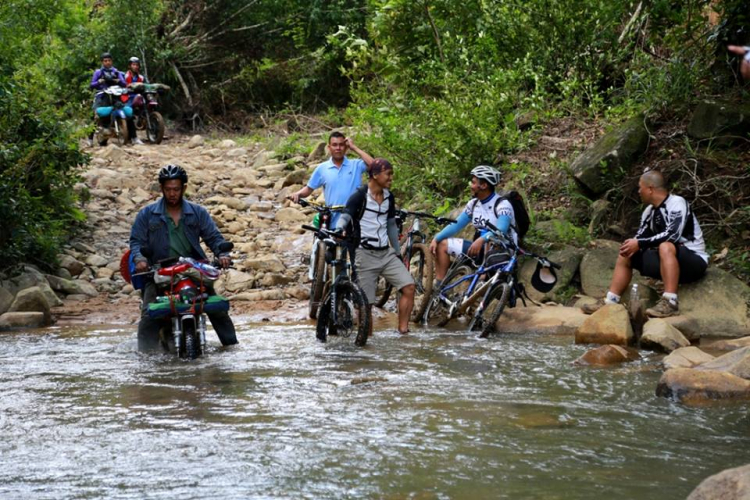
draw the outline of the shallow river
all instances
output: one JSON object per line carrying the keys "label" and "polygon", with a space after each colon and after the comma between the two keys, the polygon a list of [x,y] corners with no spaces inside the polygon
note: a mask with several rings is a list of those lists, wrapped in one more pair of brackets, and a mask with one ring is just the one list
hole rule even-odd
{"label": "shallow river", "polygon": [[315,342],[311,327],[238,324],[241,345],[223,351],[212,332],[209,355],[192,363],[161,355],[141,355],[135,352],[135,327],[96,329],[58,329],[46,334],[7,334],[0,336],[0,498],[182,498],[404,498],[683,499],[707,475],[750,462],[749,419],[745,407],[689,408],[653,396],[660,373],[655,355],[632,365],[610,369],[588,369],[570,365],[586,348],[573,345],[571,337],[527,335],[501,336],[483,342],[461,332],[419,331],[403,339],[394,333],[379,333],[365,349]]}

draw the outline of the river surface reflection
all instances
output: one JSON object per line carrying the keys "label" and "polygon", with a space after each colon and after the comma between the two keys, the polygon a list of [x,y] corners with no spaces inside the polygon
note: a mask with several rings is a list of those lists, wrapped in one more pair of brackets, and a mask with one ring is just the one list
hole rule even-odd
{"label": "river surface reflection", "polygon": [[570,365],[587,348],[573,345],[570,336],[511,335],[481,341],[460,332],[418,330],[408,337],[379,332],[364,350],[336,343],[317,344],[311,325],[238,324],[241,345],[221,350],[213,333],[207,357],[186,363],[165,355],[142,355],[135,352],[135,327],[54,330],[44,334],[17,333],[0,335],[0,498],[223,498],[404,498],[683,499],[706,475],[750,462],[747,407],[689,408],[653,396],[661,372],[655,354],[635,364],[609,369],[588,369]]}

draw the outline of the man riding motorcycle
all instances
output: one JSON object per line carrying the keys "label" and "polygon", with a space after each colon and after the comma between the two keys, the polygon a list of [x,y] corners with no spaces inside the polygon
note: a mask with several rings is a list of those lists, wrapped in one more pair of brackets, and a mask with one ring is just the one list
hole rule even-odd
{"label": "man riding motorcycle", "polygon": [[[134,83],[149,83],[144,75],[140,74],[140,59],[132,56],[129,60],[128,70],[124,75],[125,84],[129,87]],[[120,97],[123,103],[134,108],[144,105],[143,96],[136,94],[127,94]],[[136,128],[133,120],[128,120],[127,124],[129,136],[132,142],[137,145],[142,145],[143,143],[137,136]]]}
{"label": "man riding motorcycle", "polygon": [[[185,200],[184,195],[188,178],[186,171],[181,166],[169,164],[161,169],[158,177],[163,195],[162,199],[143,208],[137,216],[131,231],[130,242],[130,250],[133,255],[137,273],[147,272],[150,266],[162,260],[177,257],[189,257],[199,260],[206,260],[207,258],[200,245],[201,238],[219,259],[221,266],[225,268],[231,264],[228,255],[220,253],[219,247],[225,241],[206,209],[199,205]],[[149,317],[148,304],[157,301],[157,289],[155,283],[151,279],[143,289],[142,313],[138,329],[138,349],[142,351],[157,349],[159,345],[159,330],[162,323]],[[238,344],[234,326],[227,312],[215,312],[207,314],[223,346]],[[148,259],[140,251],[148,247]],[[209,296],[216,293],[209,287]]]}

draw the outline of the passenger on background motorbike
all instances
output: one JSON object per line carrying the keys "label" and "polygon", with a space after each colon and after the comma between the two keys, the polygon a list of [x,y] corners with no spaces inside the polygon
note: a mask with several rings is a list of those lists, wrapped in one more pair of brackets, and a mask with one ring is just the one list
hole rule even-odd
{"label": "passenger on background motorbike", "polygon": [[[450,265],[450,258],[465,254],[480,261],[484,249],[485,237],[487,233],[486,222],[492,223],[516,243],[518,243],[515,215],[511,202],[497,195],[495,190],[501,179],[501,173],[493,167],[480,165],[471,170],[471,182],[470,187],[473,197],[459,217],[456,222],[446,227],[435,236],[430,245],[431,252],[436,256],[435,263],[436,283],[438,290]],[[471,222],[475,229],[473,242],[459,238],[453,237]]]}
{"label": "passenger on background motorbike", "polygon": [[[219,247],[225,240],[218,230],[207,210],[201,206],[184,199],[188,176],[182,167],[170,164],[161,169],[158,177],[163,195],[160,200],[143,208],[138,214],[131,231],[130,242],[130,249],[133,255],[137,273],[147,272],[150,266],[164,259],[180,257],[189,257],[199,260],[206,260],[207,258],[200,245],[201,238],[218,258],[223,268],[230,266],[229,256],[220,252]],[[138,348],[142,351],[159,348],[159,336],[160,322],[149,317],[148,312],[148,304],[156,301],[158,291],[152,279],[146,285],[143,290],[141,318],[138,329]],[[207,313],[207,314],[223,346],[238,344],[234,326],[227,312]],[[141,252],[141,248],[149,248],[150,255],[147,259]],[[216,293],[209,287],[209,296]]]}
{"label": "passenger on background motorbike", "polygon": [[[325,202],[327,206],[345,205],[354,191],[362,185],[362,174],[368,171],[373,160],[370,155],[356,146],[351,138],[347,138],[340,132],[336,131],[330,134],[327,147],[331,155],[329,160],[320,164],[314,171],[306,186],[290,196],[293,202],[298,203],[300,198],[306,198],[316,189],[323,186]],[[349,147],[362,158],[355,160],[349,159],[345,156]],[[338,213],[333,213],[330,226],[334,227],[339,215]]]}
{"label": "passenger on background motorbike", "polygon": [[[140,59],[132,56],[129,60],[128,70],[124,75],[124,80],[129,89],[132,83],[148,83],[144,75],[140,74]],[[121,100],[127,105],[136,108],[144,105],[143,96],[134,93],[121,96]],[[144,143],[138,138],[133,118],[127,121],[129,136],[132,142],[137,145],[141,145]]]}

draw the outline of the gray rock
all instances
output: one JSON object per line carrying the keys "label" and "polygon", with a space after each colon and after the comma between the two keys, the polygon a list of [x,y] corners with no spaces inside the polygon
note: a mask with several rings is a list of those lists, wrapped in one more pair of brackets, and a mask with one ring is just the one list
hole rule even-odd
{"label": "gray rock", "polygon": [[79,295],[81,294],[93,297],[99,295],[94,286],[88,282],[81,280],[67,280],[51,275],[47,275],[46,278],[51,288],[56,291],[64,293],[68,295]]}
{"label": "gray rock", "polygon": [[708,362],[702,364],[695,369],[699,370],[725,372],[750,381],[750,347],[744,347],[715,358]]}
{"label": "gray rock", "polygon": [[312,162],[317,161],[324,159],[327,153],[326,145],[327,146],[326,142],[320,142],[315,146],[314,146],[308,155],[308,161]]}
{"label": "gray rock", "polygon": [[55,275],[61,278],[69,280],[73,278],[72,274],[66,269],[61,267],[55,271]]}
{"label": "gray rock", "polygon": [[281,209],[276,212],[275,217],[275,221],[282,223],[302,223],[308,221],[309,217],[298,209],[291,207],[287,207]]}
{"label": "gray rock", "polygon": [[96,253],[96,249],[92,246],[79,241],[72,244],[72,247],[80,252],[92,254]]}
{"label": "gray rock", "polygon": [[656,318],[646,322],[643,328],[643,333],[640,339],[640,345],[645,348],[652,349],[669,353],[682,347],[687,347],[691,344],[677,329],[662,319]]}
{"label": "gray rock", "polygon": [[95,267],[102,267],[106,266],[110,261],[106,258],[95,254],[90,256],[86,259],[85,263],[90,266]]}
{"label": "gray rock", "polygon": [[590,223],[588,229],[589,234],[593,235],[597,233],[597,228],[604,223],[606,216],[609,211],[611,204],[609,201],[602,199],[594,201],[590,208]]}
{"label": "gray rock", "polygon": [[276,153],[273,151],[260,151],[256,156],[253,163],[253,167],[257,169],[257,168],[262,166],[268,164],[270,160],[274,159],[276,157]]}
{"label": "gray rock", "polygon": [[571,165],[571,170],[575,179],[589,191],[596,195],[600,194],[612,187],[620,172],[629,172],[630,167],[647,148],[649,139],[649,134],[644,124],[644,118],[640,116],[631,119],[602,137],[592,146],[575,159]]}
{"label": "gray rock", "polygon": [[231,149],[225,153],[225,156],[229,158],[239,158],[247,156],[248,152],[249,151],[245,148],[233,148],[235,149]]}
{"label": "gray rock", "polygon": [[750,129],[750,104],[718,101],[704,101],[697,106],[687,130],[690,136],[697,139],[704,139],[731,136],[743,137]]}
{"label": "gray rock", "polygon": [[308,179],[308,175],[306,170],[296,170],[286,176],[283,180],[281,184],[281,188],[293,185],[302,184]]}
{"label": "gray rock", "polygon": [[527,292],[532,299],[538,301],[549,301],[547,300],[560,301],[561,296],[560,292],[567,288],[577,271],[584,252],[581,250],[571,246],[567,246],[561,249],[551,252],[548,256],[551,261],[560,265],[562,269],[556,270],[557,281],[554,287],[550,292],[544,293],[538,291],[531,286],[531,278],[537,266],[537,261],[532,259],[528,259],[521,268],[520,275],[521,282],[526,283],[526,288]]}
{"label": "gray rock", "polygon": [[728,469],[704,479],[691,493],[686,500],[747,500],[750,496],[750,465],[745,465],[737,468]]}
{"label": "gray rock", "polygon": [[0,315],[0,331],[21,328],[39,328],[46,325],[45,314],[42,312],[37,312],[28,311],[24,312],[8,312]]}
{"label": "gray rock", "polygon": [[5,313],[10,307],[14,300],[14,296],[11,292],[4,288],[0,286],[0,314]]}
{"label": "gray rock", "polygon": [[33,287],[19,291],[7,312],[40,312],[44,314],[44,318],[45,324],[51,324],[50,305],[40,287]]}
{"label": "gray rock", "polygon": [[634,336],[628,313],[624,306],[617,304],[610,304],[604,306],[584,320],[583,324],[575,331],[575,344],[587,343],[604,344],[627,345],[633,342]]}
{"label": "gray rock", "polygon": [[207,199],[206,202],[208,204],[214,204],[225,205],[230,208],[242,211],[247,209],[247,204],[241,200],[237,198],[230,197],[224,196],[214,196]]}
{"label": "gray rock", "polygon": [[195,135],[191,137],[191,138],[188,142],[188,148],[194,148],[202,146],[205,142],[204,138],[200,135]]}
{"label": "gray rock", "polygon": [[750,312],[747,307],[750,302],[750,287],[737,278],[718,268],[710,266],[702,279],[694,283],[680,286],[678,291],[680,310],[681,314],[695,319],[698,323],[701,331],[701,337],[740,337],[750,335]]}
{"label": "gray rock", "polygon": [[[617,258],[619,253],[620,243],[610,240],[599,239],[594,241],[594,247],[586,252],[581,261],[579,269],[582,289],[585,295],[596,298],[604,297],[609,288]],[[658,295],[636,271],[633,275],[631,285],[635,283],[639,284],[639,293],[640,299],[647,308],[658,299]],[[630,285],[622,296],[621,302],[626,304],[629,300],[631,286]]]}
{"label": "gray rock", "polygon": [[682,315],[665,318],[663,320],[679,330],[686,339],[692,342],[699,340],[701,331],[699,322],[694,318]]}
{"label": "gray rock", "polygon": [[37,285],[40,289],[44,295],[46,300],[50,307],[58,307],[63,305],[63,302],[51,288],[48,282],[45,280]]}
{"label": "gray rock", "polygon": [[60,267],[66,269],[72,276],[76,276],[80,275],[86,265],[71,256],[62,254],[58,256],[59,260]]}
{"label": "gray rock", "polygon": [[242,264],[245,270],[252,270],[276,272],[282,272],[287,268],[278,256],[272,255],[268,255],[266,256],[258,256],[255,258],[246,258]]}
{"label": "gray rock", "polygon": [[730,351],[750,346],[750,336],[742,337],[735,339],[726,340],[722,340],[715,342],[710,345],[710,348],[714,350],[726,351]]}
{"label": "gray rock", "polygon": [[662,363],[667,370],[677,368],[693,368],[701,364],[705,363],[714,359],[715,357],[693,346],[689,346],[676,349],[663,359]]}
{"label": "gray rock", "polygon": [[219,143],[219,147],[223,149],[229,149],[234,148],[238,145],[237,144],[236,142],[230,139],[225,139]]}

